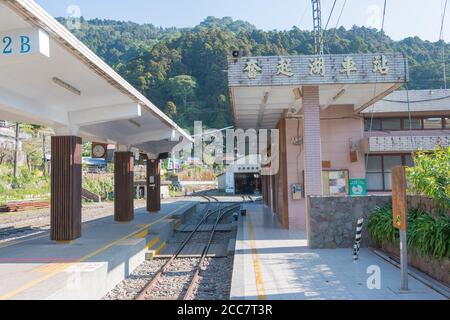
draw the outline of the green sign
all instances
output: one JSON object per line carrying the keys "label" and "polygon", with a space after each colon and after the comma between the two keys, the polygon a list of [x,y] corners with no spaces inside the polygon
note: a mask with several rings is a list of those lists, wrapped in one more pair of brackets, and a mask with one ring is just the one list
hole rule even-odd
{"label": "green sign", "polygon": [[350,195],[353,196],[360,196],[367,195],[366,180],[364,179],[350,179],[349,183]]}

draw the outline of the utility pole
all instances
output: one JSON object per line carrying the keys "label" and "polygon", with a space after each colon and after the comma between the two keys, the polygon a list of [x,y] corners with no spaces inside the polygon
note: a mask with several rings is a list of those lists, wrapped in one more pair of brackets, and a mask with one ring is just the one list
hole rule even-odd
{"label": "utility pole", "polygon": [[47,173],[46,166],[46,138],[45,133],[44,131],[42,135],[43,141],[43,146],[42,144],[43,152],[43,173],[45,177]]}
{"label": "utility pole", "polygon": [[172,151],[172,172],[174,176],[176,174],[175,163],[175,152]]}
{"label": "utility pole", "polygon": [[444,29],[445,17],[446,13],[447,5],[448,0],[446,0],[445,3],[444,7],[443,7],[440,33],[439,40],[442,41],[443,45],[442,52],[443,68],[444,84],[444,89],[447,89],[447,84],[446,65],[446,43],[444,37]]}
{"label": "utility pole", "polygon": [[19,124],[20,123],[16,122],[15,129],[15,145],[14,162],[13,177],[16,178],[17,178],[17,169],[18,157],[19,139]]}
{"label": "utility pole", "polygon": [[408,214],[406,189],[407,191],[406,174],[406,167],[398,166],[392,169],[392,175],[391,179],[392,185],[392,198],[393,220],[393,226],[399,230],[400,238],[400,272],[401,270],[400,279],[400,292],[408,292],[408,265],[407,242],[407,216]]}
{"label": "utility pole", "polygon": [[324,49],[324,44],[323,33],[321,17],[321,4],[320,0],[311,0],[312,2],[313,16],[314,36],[315,52],[316,55],[323,55]]}

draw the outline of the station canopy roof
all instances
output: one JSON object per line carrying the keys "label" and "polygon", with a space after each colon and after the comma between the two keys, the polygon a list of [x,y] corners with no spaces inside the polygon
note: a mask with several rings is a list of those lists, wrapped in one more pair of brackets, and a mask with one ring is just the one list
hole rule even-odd
{"label": "station canopy roof", "polygon": [[64,27],[33,1],[29,0],[0,0],[0,119],[51,126],[58,135],[76,134],[89,141],[101,142],[122,145],[156,155],[166,152],[171,152],[171,148],[193,142],[191,136],[179,127],[167,116],[97,56]]}
{"label": "station canopy roof", "polygon": [[450,114],[450,89],[429,89],[425,90],[399,90],[392,93],[376,103],[371,107],[361,112],[366,115],[372,115],[372,113],[381,114],[386,114],[407,113],[409,112],[417,114],[423,113],[428,114],[432,113],[443,114]]}
{"label": "station canopy roof", "polygon": [[408,70],[406,58],[402,54],[394,53],[385,54],[359,54],[312,56],[307,55],[299,56],[270,56],[229,58],[228,65],[228,79],[235,127],[245,129],[271,129],[275,128],[279,120],[287,115],[301,114],[303,103],[303,86],[319,86],[320,105],[323,110],[336,105],[352,105],[356,114],[361,112],[398,88],[408,80]]}

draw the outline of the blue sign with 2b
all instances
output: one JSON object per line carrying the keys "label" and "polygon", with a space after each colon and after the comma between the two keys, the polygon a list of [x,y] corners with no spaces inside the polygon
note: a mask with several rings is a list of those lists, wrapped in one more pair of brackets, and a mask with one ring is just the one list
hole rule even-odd
{"label": "blue sign with 2b", "polygon": [[23,35],[15,37],[10,36],[6,35],[1,38],[1,41],[0,54],[4,55],[21,54],[26,54],[30,52],[32,48],[31,49],[31,44],[30,37],[28,36]]}

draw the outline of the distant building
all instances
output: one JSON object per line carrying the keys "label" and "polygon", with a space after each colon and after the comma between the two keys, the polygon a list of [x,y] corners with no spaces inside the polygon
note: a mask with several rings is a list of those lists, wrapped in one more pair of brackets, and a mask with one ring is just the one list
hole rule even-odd
{"label": "distant building", "polygon": [[[12,161],[15,149],[15,124],[4,120],[0,120],[0,152],[7,151],[11,159],[6,159]],[[20,137],[18,147],[18,164],[20,165],[26,163],[26,154],[22,150],[22,145],[21,140],[22,140],[28,137],[24,134],[20,134]]]}
{"label": "distant building", "polygon": [[401,53],[337,54],[322,56],[305,55],[284,57],[276,56],[230,57],[228,61],[228,80],[234,125],[239,129],[256,131],[260,135],[277,128],[278,137],[267,145],[267,150],[260,150],[275,157],[261,168],[262,192],[265,205],[271,208],[285,228],[307,230],[311,222],[309,214],[308,197],[336,197],[363,196],[369,193],[391,193],[391,168],[401,165],[412,165],[412,154],[419,149],[433,149],[436,145],[448,146],[450,138],[450,90],[424,90],[398,91],[409,79],[406,57]]}
{"label": "distant building", "polygon": [[227,193],[241,195],[257,195],[261,194],[261,167],[259,157],[251,154],[250,156],[242,157],[226,167],[226,171],[217,177],[218,181],[218,189]]}
{"label": "distant building", "polygon": [[[390,171],[393,166],[402,165],[409,166],[413,165],[411,153],[420,149],[426,150],[432,149],[437,145],[450,146],[450,90],[438,89],[434,90],[423,90],[395,91],[361,113],[364,118],[364,131],[363,150],[368,158],[366,177],[368,191],[391,191],[391,180]],[[411,122],[409,116],[411,113]]]}

